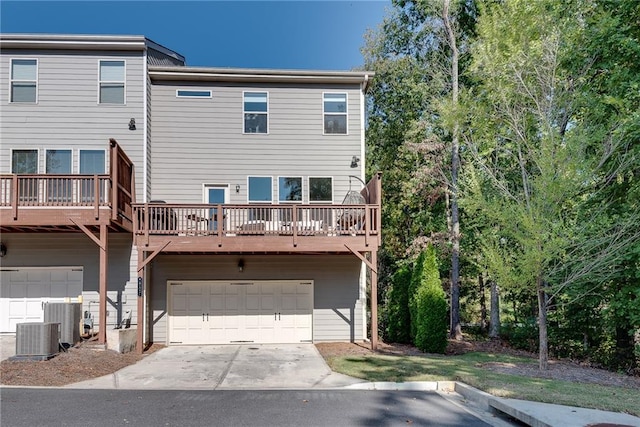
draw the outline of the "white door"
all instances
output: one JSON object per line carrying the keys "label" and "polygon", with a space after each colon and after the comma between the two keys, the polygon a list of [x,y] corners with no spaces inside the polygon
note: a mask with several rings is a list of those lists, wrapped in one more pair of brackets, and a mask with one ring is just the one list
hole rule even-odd
{"label": "white door", "polygon": [[14,268],[4,267],[0,272],[0,333],[16,333],[16,323],[33,322],[41,322],[45,319],[43,307],[45,302],[63,302],[67,300],[77,301],[78,296],[82,294],[83,286],[83,267],[21,268]]}
{"label": "white door", "polygon": [[312,342],[313,281],[204,282],[168,282],[169,312],[169,343],[180,344],[274,343]]}

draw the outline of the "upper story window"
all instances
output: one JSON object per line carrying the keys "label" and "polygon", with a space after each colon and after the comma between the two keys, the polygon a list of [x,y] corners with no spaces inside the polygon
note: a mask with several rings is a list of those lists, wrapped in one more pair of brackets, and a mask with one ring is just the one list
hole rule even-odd
{"label": "upper story window", "polygon": [[37,103],[37,59],[11,59],[11,102],[32,103]]}
{"label": "upper story window", "polygon": [[324,134],[347,134],[347,93],[323,93],[323,104]]}
{"label": "upper story window", "polygon": [[309,203],[332,203],[333,199],[332,177],[309,177]]}
{"label": "upper story window", "polygon": [[176,91],[176,97],[183,98],[211,98],[213,93],[209,90],[183,90],[179,89],[177,90]]}
{"label": "upper story window", "polygon": [[17,174],[36,174],[38,171],[38,150],[33,149],[12,150],[11,169],[12,173]]}
{"label": "upper story window", "polygon": [[302,202],[302,177],[279,177],[278,182],[278,186],[279,202]]}
{"label": "upper story window", "polygon": [[268,92],[243,92],[243,99],[244,127],[244,133],[262,133],[266,134],[268,131]]}
{"label": "upper story window", "polygon": [[101,60],[99,66],[99,104],[125,104],[125,61],[121,60]]}

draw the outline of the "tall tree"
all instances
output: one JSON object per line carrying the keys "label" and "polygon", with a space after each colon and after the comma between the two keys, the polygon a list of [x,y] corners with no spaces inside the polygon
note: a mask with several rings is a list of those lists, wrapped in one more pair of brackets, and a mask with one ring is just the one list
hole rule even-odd
{"label": "tall tree", "polygon": [[[472,94],[471,123],[466,134],[468,151],[472,164],[468,168],[465,206],[494,227],[485,228],[483,251],[494,275],[503,286],[520,286],[534,291],[537,298],[540,368],[547,369],[548,351],[547,310],[558,294],[588,278],[605,281],[620,263],[620,256],[637,238],[637,218],[630,216],[619,222],[612,222],[608,212],[612,200],[599,198],[598,207],[589,208],[584,202],[602,197],[601,184],[622,172],[629,164],[619,142],[610,140],[612,144],[585,144],[585,127],[575,104],[576,94],[588,63],[579,72],[566,65],[572,53],[571,42],[583,34],[584,26],[579,14],[584,11],[573,4],[567,6],[552,0],[529,1],[508,0],[488,6],[478,24],[479,40],[474,56],[474,76],[481,81],[480,90]],[[613,167],[607,166],[614,153],[621,160]],[[591,221],[583,221],[587,209]]]}
{"label": "tall tree", "polygon": [[417,255],[430,241],[442,248],[439,252],[451,257],[449,272],[451,283],[451,315],[450,332],[452,337],[461,339],[459,298],[460,270],[460,231],[458,205],[458,188],[460,121],[458,113],[458,94],[461,83],[459,69],[468,63],[467,56],[476,16],[474,1],[429,0],[419,1],[393,0],[394,9],[376,33],[370,33],[364,51],[367,67],[377,72],[371,92],[372,99],[369,117],[368,146],[373,166],[386,170],[385,191],[387,201],[383,216],[386,226],[385,249],[393,251],[395,259]]}

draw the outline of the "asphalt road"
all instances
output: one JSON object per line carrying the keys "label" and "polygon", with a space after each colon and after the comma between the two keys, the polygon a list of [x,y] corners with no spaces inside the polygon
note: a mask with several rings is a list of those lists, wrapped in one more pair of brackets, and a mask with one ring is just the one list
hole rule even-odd
{"label": "asphalt road", "polygon": [[279,390],[249,391],[168,391],[44,389],[1,388],[0,393],[0,423],[2,427],[41,426],[273,426],[445,426],[485,427],[489,425],[434,392],[334,390],[301,391]]}

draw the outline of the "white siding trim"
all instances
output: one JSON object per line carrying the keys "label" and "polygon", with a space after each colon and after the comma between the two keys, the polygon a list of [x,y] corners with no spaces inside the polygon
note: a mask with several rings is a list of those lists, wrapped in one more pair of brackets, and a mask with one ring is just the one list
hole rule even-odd
{"label": "white siding trim", "polygon": [[361,84],[360,99],[360,128],[361,150],[360,157],[361,161],[360,165],[360,177],[364,183],[365,181],[366,161],[365,152],[366,154],[365,144],[366,146],[365,131],[365,94],[366,82]]}
{"label": "white siding trim", "polygon": [[148,139],[148,112],[149,94],[148,92],[150,83],[150,79],[148,75],[148,48],[145,46],[143,53],[143,74],[142,78],[143,86],[143,163],[142,167],[143,181],[143,192],[142,190],[143,198],[142,203],[147,203],[148,181],[148,169],[149,153],[148,153],[150,142]]}

